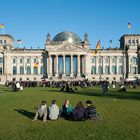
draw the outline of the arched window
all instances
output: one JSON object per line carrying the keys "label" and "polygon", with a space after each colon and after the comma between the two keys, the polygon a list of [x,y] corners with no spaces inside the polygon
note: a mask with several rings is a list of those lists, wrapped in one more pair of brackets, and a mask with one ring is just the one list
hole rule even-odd
{"label": "arched window", "polygon": [[23,75],[24,73],[24,67],[22,66],[20,66],[20,75]]}
{"label": "arched window", "polygon": [[105,74],[109,74],[109,66],[105,66]]}
{"label": "arched window", "polygon": [[29,66],[27,66],[27,75],[30,75],[31,73],[31,67]]}
{"label": "arched window", "polygon": [[124,73],[123,72],[122,66],[119,66],[118,69],[118,73],[120,74]]}
{"label": "arched window", "polygon": [[38,67],[34,67],[34,75],[37,75],[38,73]]}
{"label": "arched window", "polygon": [[96,74],[96,67],[94,66],[92,66],[91,70],[91,74]]}
{"label": "arched window", "polygon": [[116,74],[116,66],[112,66],[112,74]]}
{"label": "arched window", "polygon": [[98,74],[102,74],[102,66],[98,66]]}
{"label": "arched window", "polygon": [[13,66],[13,75],[16,75],[17,74],[17,70],[16,66]]}
{"label": "arched window", "polygon": [[40,74],[44,74],[44,67],[42,65],[40,68]]}

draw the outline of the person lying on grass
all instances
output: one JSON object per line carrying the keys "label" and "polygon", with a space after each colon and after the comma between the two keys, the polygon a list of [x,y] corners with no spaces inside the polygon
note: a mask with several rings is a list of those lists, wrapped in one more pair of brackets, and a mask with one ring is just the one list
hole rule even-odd
{"label": "person lying on grass", "polygon": [[37,120],[38,116],[40,118],[43,118],[43,122],[46,122],[47,116],[47,108],[46,101],[41,101],[41,104],[38,108],[34,118],[33,121]]}

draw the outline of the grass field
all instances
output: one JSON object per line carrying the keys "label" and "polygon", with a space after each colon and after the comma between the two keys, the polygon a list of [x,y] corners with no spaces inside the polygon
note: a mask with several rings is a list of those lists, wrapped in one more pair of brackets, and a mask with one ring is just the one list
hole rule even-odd
{"label": "grass field", "polygon": [[[1,86],[0,89],[0,140],[140,140],[140,87],[136,89],[128,89],[127,93],[121,93],[117,92],[117,89],[109,89],[108,95],[104,96],[102,94],[102,89],[95,87],[80,89],[76,93],[72,94],[68,94],[64,92],[59,92],[59,89],[55,88],[45,88],[41,87],[33,88],[25,88],[22,93],[17,93],[11,92],[8,88]],[[74,107],[79,100],[83,101],[84,105],[86,100],[90,99],[96,104],[97,110],[103,116],[103,120],[99,120],[93,121],[89,120],[82,122],[78,122],[68,121],[60,118],[60,119],[56,121],[52,121],[48,120],[44,123],[40,120],[33,122],[32,121],[35,112],[41,100],[46,100],[50,106],[52,100],[56,99],[60,109],[64,101],[67,97],[69,99],[73,107]]]}

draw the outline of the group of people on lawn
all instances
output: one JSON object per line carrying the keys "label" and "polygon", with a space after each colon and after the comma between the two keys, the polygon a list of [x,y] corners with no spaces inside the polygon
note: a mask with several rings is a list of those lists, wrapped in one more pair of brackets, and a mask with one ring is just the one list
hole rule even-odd
{"label": "group of people on lawn", "polygon": [[42,118],[45,123],[46,121],[46,119],[52,120],[56,120],[60,117],[65,118],[66,120],[83,121],[87,119],[93,119],[93,120],[98,118],[99,117],[99,113],[96,112],[96,108],[93,104],[92,101],[88,100],[86,102],[86,107],[87,105],[86,109],[83,105],[82,101],[79,101],[74,109],[72,109],[71,103],[70,105],[68,98],[67,100],[66,98],[64,105],[63,103],[62,108],[60,111],[58,105],[56,104],[56,100],[53,100],[51,105],[48,108],[47,105],[46,101],[42,101],[40,106],[38,108],[34,118],[33,121],[37,120],[37,118]]}

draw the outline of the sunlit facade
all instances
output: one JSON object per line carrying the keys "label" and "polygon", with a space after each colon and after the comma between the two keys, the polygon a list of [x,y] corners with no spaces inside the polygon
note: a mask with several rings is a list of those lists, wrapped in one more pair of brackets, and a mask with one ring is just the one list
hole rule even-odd
{"label": "sunlit facade", "polygon": [[80,80],[84,79],[95,80],[99,81],[100,80],[110,80],[110,81],[114,80],[119,81],[120,79],[133,78],[140,78],[140,35],[125,35],[120,38],[120,48],[115,48],[101,49],[97,51],[96,55],[94,55],[95,49],[91,49],[89,43],[88,36],[89,35],[85,34],[83,42],[75,33],[71,32],[62,32],[58,34],[51,40],[50,34],[47,35],[44,49],[38,49],[40,48],[35,49],[31,48],[30,49],[24,48],[14,48],[14,38],[10,35],[0,35],[0,82],[4,84],[6,80],[10,81],[14,80],[19,81],[25,81],[30,80],[41,81],[43,77],[47,80]]}

